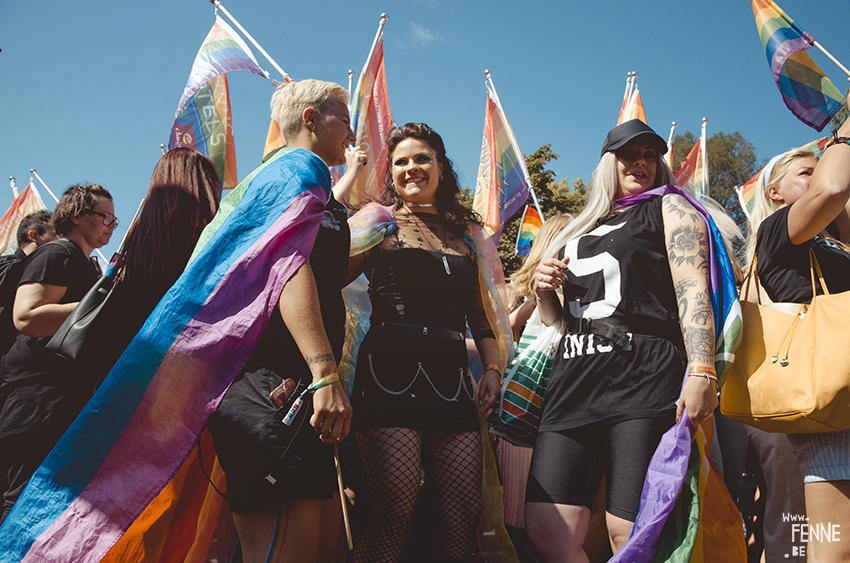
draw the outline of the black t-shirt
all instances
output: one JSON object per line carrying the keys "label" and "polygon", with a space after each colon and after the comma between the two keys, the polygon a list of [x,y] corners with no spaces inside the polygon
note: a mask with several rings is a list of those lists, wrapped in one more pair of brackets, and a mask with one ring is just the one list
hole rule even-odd
{"label": "black t-shirt", "polygon": [[20,248],[10,255],[0,257],[0,355],[6,354],[14,343],[18,333],[14,326],[12,318],[12,311],[17,288],[22,274],[27,255]]}
{"label": "black t-shirt", "polygon": [[[544,399],[544,408],[540,431],[555,431],[578,427],[602,420],[614,421],[665,415],[672,411],[680,390],[686,362],[681,349],[681,331],[678,320],[677,304],[666,249],[662,213],[662,197],[655,197],[599,223],[595,229],[569,242],[565,251],[570,260],[564,285],[565,315],[590,319],[610,318],[621,319],[634,329],[632,344],[621,352],[603,338],[593,335],[568,333],[561,339]],[[653,330],[641,332],[641,328],[650,326]]]}
{"label": "black t-shirt", "polygon": [[[56,425],[67,427],[94,391],[94,386],[87,371],[43,350],[50,337],[37,338],[19,334],[12,348],[0,361],[0,399],[4,399],[0,416],[0,437],[21,432],[37,426]],[[79,302],[97,280],[98,275],[93,265],[76,244],[65,238],[44,244],[31,254],[25,265],[20,284],[39,283],[67,288],[59,304]]]}
{"label": "black t-shirt", "polygon": [[[324,216],[310,258],[310,264],[316,283],[325,331],[337,362],[341,359],[345,333],[345,308],[341,292],[347,282],[350,236],[345,207],[331,196],[324,212]],[[282,377],[310,382],[311,374],[277,307],[242,372],[252,372],[262,368],[270,369]]]}
{"label": "black t-shirt", "polygon": [[[794,245],[790,240],[788,232],[788,216],[791,206],[786,206],[776,211],[761,223],[757,235],[757,264],[759,280],[771,299],[775,302],[810,303],[812,298],[812,286],[810,270],[809,249],[813,248],[830,293],[838,293],[850,290],[850,261],[848,257],[825,249],[816,243],[820,237],[816,237],[799,245]],[[817,294],[823,293],[820,283],[816,281]]]}

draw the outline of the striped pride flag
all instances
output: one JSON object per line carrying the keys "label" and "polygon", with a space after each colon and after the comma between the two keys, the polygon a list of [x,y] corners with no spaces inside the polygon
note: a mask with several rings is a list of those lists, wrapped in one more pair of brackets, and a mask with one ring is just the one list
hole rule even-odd
{"label": "striped pride flag", "polygon": [[0,254],[13,254],[17,249],[17,232],[19,224],[24,217],[34,212],[47,209],[45,205],[33,183],[29,182],[25,189],[21,192],[18,195],[0,220]]}
{"label": "striped pride flag", "polygon": [[196,56],[187,82],[177,108],[167,148],[186,147],[194,149],[208,156],[214,163],[221,182],[222,190],[231,189],[237,184],[236,159],[227,79],[225,73],[233,71],[247,71],[269,78],[259,66],[250,49],[225,21],[216,15],[216,20]]}
{"label": "striped pride flag", "polygon": [[537,210],[532,207],[527,205],[525,209],[519,229],[516,244],[516,256],[526,256],[530,251],[532,241],[536,237],[543,222],[541,217]]}
{"label": "striped pride flag", "polygon": [[[59,561],[79,563],[94,563],[100,560],[148,505],[171,481],[196,446],[197,440],[229,385],[246,362],[270,318],[283,287],[309,256],[331,190],[328,168],[316,155],[303,149],[285,148],[242,181],[222,202],[218,214],[204,230],[189,265],[172,288],[165,295],[88,404],[36,472],[0,529],[0,563]],[[152,529],[153,542],[162,530]]]}
{"label": "striped pride flag", "polygon": [[788,108],[803,122],[820,132],[846,102],[844,97],[805,51],[814,45],[814,39],[771,0],[751,0],[757,27],[775,81]]}

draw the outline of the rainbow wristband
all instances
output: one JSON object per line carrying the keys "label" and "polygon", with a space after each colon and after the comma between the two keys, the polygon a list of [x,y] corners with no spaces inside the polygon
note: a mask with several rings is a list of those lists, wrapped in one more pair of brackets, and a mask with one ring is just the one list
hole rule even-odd
{"label": "rainbow wristband", "polygon": [[303,393],[311,392],[315,391],[321,388],[332,384],[340,380],[338,372],[333,374],[326,376],[322,378],[318,381],[310,385]]}
{"label": "rainbow wristband", "polygon": [[291,426],[292,423],[296,415],[302,406],[305,395],[312,393],[321,388],[332,384],[340,380],[338,373],[334,373],[320,379],[320,380],[312,384],[303,391],[294,402],[287,414],[282,421],[284,425]]}

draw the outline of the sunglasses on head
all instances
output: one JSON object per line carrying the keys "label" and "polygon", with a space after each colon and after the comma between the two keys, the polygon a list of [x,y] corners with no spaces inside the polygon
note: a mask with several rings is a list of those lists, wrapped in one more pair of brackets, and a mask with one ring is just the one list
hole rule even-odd
{"label": "sunglasses on head", "polygon": [[637,160],[641,155],[644,160],[651,160],[656,161],[658,154],[656,150],[651,148],[645,148],[642,152],[629,146],[618,149],[615,153],[617,158],[623,160]]}

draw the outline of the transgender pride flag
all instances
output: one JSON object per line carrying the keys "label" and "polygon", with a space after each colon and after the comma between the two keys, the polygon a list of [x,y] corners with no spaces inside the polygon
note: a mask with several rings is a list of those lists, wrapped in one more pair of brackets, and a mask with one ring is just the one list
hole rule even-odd
{"label": "transgender pride flag", "polygon": [[531,183],[524,157],[501,105],[489,72],[487,70],[487,101],[482,149],[472,208],[482,218],[486,232],[490,235],[498,237],[507,221],[521,209],[528,199]]}

